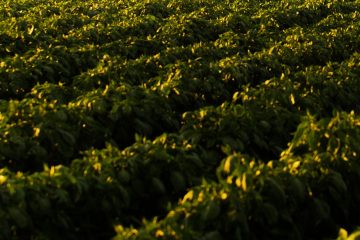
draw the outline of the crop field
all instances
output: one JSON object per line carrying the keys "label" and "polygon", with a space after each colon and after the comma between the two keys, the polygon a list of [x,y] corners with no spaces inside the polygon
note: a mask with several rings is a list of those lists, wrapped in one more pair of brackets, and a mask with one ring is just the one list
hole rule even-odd
{"label": "crop field", "polygon": [[249,240],[275,240],[360,239],[360,205],[360,0],[45,0],[2,0],[0,4],[0,240],[96,240],[100,239]]}

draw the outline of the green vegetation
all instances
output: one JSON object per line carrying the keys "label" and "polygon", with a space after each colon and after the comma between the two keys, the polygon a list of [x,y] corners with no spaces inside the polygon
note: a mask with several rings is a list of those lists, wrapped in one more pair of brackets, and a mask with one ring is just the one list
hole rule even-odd
{"label": "green vegetation", "polygon": [[0,6],[0,239],[53,239],[198,239],[205,240],[246,239],[250,240],[261,239],[355,239],[359,237],[360,213],[360,50],[360,0],[263,0],[124,0],[120,1],[100,0],[3,0]]}

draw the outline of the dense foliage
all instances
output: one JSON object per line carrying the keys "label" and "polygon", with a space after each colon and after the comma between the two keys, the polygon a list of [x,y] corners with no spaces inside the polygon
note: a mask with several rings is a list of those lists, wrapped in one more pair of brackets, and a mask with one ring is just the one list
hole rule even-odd
{"label": "dense foliage", "polygon": [[120,1],[100,0],[3,0],[0,6],[0,239],[200,239],[204,240],[237,239],[355,239],[359,234],[355,227],[360,225],[360,114],[360,0],[263,0],[124,0]]}

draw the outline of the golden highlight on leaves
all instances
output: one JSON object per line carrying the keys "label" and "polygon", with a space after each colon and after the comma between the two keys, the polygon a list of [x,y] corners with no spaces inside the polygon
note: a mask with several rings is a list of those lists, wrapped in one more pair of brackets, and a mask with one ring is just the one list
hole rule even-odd
{"label": "golden highlight on leaves", "polygon": [[295,98],[293,94],[290,94],[289,98],[292,105],[296,104],[295,103]]}
{"label": "golden highlight on leaves", "polygon": [[163,231],[159,229],[158,229],[155,234],[156,237],[163,237],[165,235]]}
{"label": "golden highlight on leaves", "polygon": [[226,192],[222,192],[220,196],[222,200],[226,200],[228,198],[228,194]]}
{"label": "golden highlight on leaves", "polygon": [[190,191],[184,196],[182,202],[181,200],[181,204],[183,204],[187,201],[192,200],[194,196],[194,193],[192,189],[191,191]]}
{"label": "golden highlight on leaves", "polygon": [[1,175],[0,176],[0,185],[6,182],[7,178],[7,176]]}
{"label": "golden highlight on leaves", "polygon": [[34,128],[34,137],[39,137],[40,133],[40,128]]}

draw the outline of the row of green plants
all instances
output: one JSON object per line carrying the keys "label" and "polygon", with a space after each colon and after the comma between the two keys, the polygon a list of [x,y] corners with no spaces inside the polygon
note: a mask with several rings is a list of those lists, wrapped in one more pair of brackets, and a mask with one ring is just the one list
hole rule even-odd
{"label": "row of green plants", "polygon": [[[66,98],[66,94],[72,94],[63,91],[63,86],[48,83],[35,86],[27,99],[0,101],[1,119],[0,131],[3,137],[0,139],[1,165],[23,171],[32,171],[41,169],[44,162],[52,165],[61,164],[68,164],[71,160],[78,156],[79,152],[92,146],[102,148],[105,142],[112,142],[121,148],[133,144],[135,133],[150,137],[154,137],[164,132],[177,132],[180,128],[188,130],[188,135],[192,138],[197,138],[199,134],[193,134],[190,129],[198,125],[190,119],[198,119],[201,114],[217,107],[206,107],[184,113],[176,111],[176,107],[183,110],[188,108],[184,105],[195,101],[196,96],[188,93],[166,97],[148,89],[115,84],[107,85],[104,90],[100,88],[83,94],[67,104],[58,103],[58,99]],[[357,101],[360,90],[358,83],[359,54],[355,53],[345,61],[338,63],[330,63],[325,66],[313,66],[307,67],[302,71],[284,73],[280,76],[269,79],[255,87],[246,86],[232,95],[232,102],[243,106],[244,110],[256,115],[256,119],[264,118],[261,122],[264,126],[258,130],[256,125],[251,117],[238,127],[252,129],[249,134],[266,136],[254,138],[266,140],[269,145],[264,157],[269,156],[271,150],[276,156],[289,138],[289,132],[294,131],[299,121],[299,117],[307,111],[323,116],[327,116],[335,110],[360,110]],[[239,117],[233,105],[229,111],[224,103],[224,112],[228,111],[227,116],[232,123],[224,123],[228,130],[222,134],[230,138],[239,138],[242,133],[233,131],[231,124],[238,124],[232,120]],[[220,116],[216,114],[207,124],[215,128]],[[179,87],[179,92],[187,87]],[[274,123],[274,127],[268,126],[270,123]],[[209,132],[207,138],[214,133]]]}
{"label": "row of green plants", "polygon": [[[105,88],[113,78],[118,82],[160,90],[167,95],[171,91],[182,93],[197,91],[204,94],[208,104],[218,100],[219,104],[234,91],[234,87],[248,83],[254,85],[275,76],[279,76],[289,67],[292,72],[302,70],[308,65],[323,65],[330,61],[341,61],[349,57],[359,46],[356,4],[352,2],[333,1],[316,3],[288,4],[279,9],[275,8],[277,1],[268,2],[263,8],[261,3],[239,1],[232,4],[221,2],[203,2],[188,4],[184,2],[157,1],[137,4],[130,2],[127,6],[123,3],[114,4],[109,10],[108,3],[95,1],[84,3],[74,3],[66,1],[53,1],[52,5],[36,2],[32,9],[30,0],[25,6],[13,4],[2,6],[4,12],[15,11],[22,12],[21,16],[9,16],[2,19],[0,26],[2,33],[2,53],[0,75],[3,79],[0,90],[3,99],[25,98],[38,83],[64,84],[61,92],[66,91],[66,97],[59,97],[58,101],[66,103],[89,91],[99,88]],[[43,19],[33,8],[50,12]],[[76,18],[80,18],[81,26],[75,27]],[[88,10],[94,12],[95,16],[89,16]],[[215,85],[219,91],[212,90]]]}
{"label": "row of green plants", "polygon": [[[276,113],[268,112],[269,122],[265,121],[258,109],[245,110],[241,105],[225,104],[217,108],[205,108],[198,112],[184,114],[183,118],[185,123],[178,133],[164,134],[152,141],[137,135],[135,144],[121,151],[116,145],[108,144],[105,149],[99,150],[94,148],[83,152],[84,158],[74,160],[66,166],[42,162],[46,167],[46,171],[40,171],[30,174],[17,174],[13,171],[3,169],[4,183],[8,189],[3,193],[11,195],[6,199],[18,199],[4,202],[4,209],[16,208],[22,206],[22,213],[18,216],[9,215],[9,219],[4,224],[4,228],[15,221],[16,236],[23,237],[36,230],[42,233],[45,229],[49,229],[45,236],[52,239],[57,235],[61,238],[73,238],[97,236],[95,232],[104,232],[111,233],[112,227],[111,222],[127,225],[131,224],[140,225],[142,217],[151,218],[158,215],[164,215],[170,206],[191,187],[201,185],[203,179],[215,180],[216,176],[215,171],[221,160],[229,151],[235,150],[255,154],[258,149],[262,149],[264,153],[275,154],[270,146],[271,142],[267,143],[265,139],[271,128],[270,122]],[[48,225],[34,226],[32,222],[36,222],[36,211],[45,211],[51,216],[60,212],[69,217],[65,223],[56,224],[52,221]],[[77,224],[83,224],[84,212],[89,216],[89,228],[74,232],[70,229],[77,229]],[[48,204],[38,208],[32,209],[33,202],[37,202],[40,197]],[[277,151],[287,142],[281,142],[279,138],[274,144],[279,144]],[[95,216],[103,211],[105,220]],[[99,193],[99,199],[91,196],[95,193]],[[18,217],[27,223],[16,222]],[[68,235],[58,234],[65,229]],[[250,122],[257,122],[260,124],[251,126]],[[78,217],[74,216],[71,212],[78,213]],[[77,209],[85,209],[80,214]],[[15,162],[14,167],[22,166]],[[286,112],[278,117],[286,116]],[[10,238],[6,234],[4,238]],[[97,205],[100,201],[102,206]],[[55,218],[55,222],[60,220]]]}
{"label": "row of green plants", "polygon": [[193,188],[187,192],[177,206],[170,210],[165,218],[146,221],[141,228],[125,228],[119,224],[115,229],[119,232],[115,239],[326,239],[335,239],[341,233],[339,238],[345,236],[343,229],[354,229],[359,220],[359,209],[357,205],[360,197],[358,183],[360,176],[360,166],[358,160],[359,148],[357,144],[360,137],[360,119],[353,113],[338,113],[330,118],[324,118],[317,120],[315,116],[309,115],[304,117],[287,149],[283,151],[279,160],[264,163],[242,153],[236,152],[229,152],[217,169],[217,181],[204,181],[201,185]]}
{"label": "row of green plants", "polygon": [[[279,160],[273,160],[266,163],[239,151],[235,151],[228,145],[223,145],[223,160],[215,165],[217,158],[200,146],[176,135],[163,135],[152,141],[139,137],[136,144],[122,151],[111,145],[102,150],[93,149],[86,152],[84,158],[73,161],[69,167],[59,165],[47,168],[43,171],[29,175],[2,169],[0,179],[2,186],[1,205],[2,239],[23,239],[30,235],[34,239],[94,239],[111,238],[114,222],[118,240],[131,238],[146,239],[161,237],[168,239],[263,239],[315,239],[327,237],[334,238],[340,228],[353,229],[359,221],[359,210],[356,203],[360,200],[358,182],[360,177],[358,159],[360,149],[357,143],[360,137],[360,119],[352,113],[338,113],[330,118],[317,119],[312,115],[303,118],[287,149],[282,152]],[[154,215],[164,219],[141,222],[144,217],[152,218]],[[184,195],[183,199],[176,204],[179,195]],[[134,227],[123,228],[130,225]]]}

